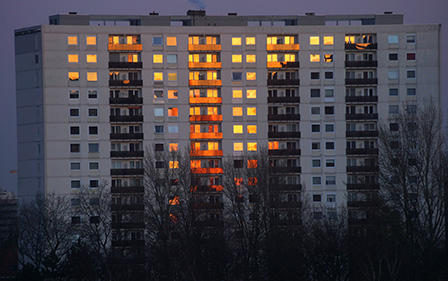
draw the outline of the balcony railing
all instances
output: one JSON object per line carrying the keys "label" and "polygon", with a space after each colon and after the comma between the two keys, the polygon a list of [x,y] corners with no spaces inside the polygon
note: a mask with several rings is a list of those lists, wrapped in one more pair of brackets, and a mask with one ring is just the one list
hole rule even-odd
{"label": "balcony railing", "polygon": [[210,133],[190,133],[190,139],[222,139],[223,135],[222,136],[222,132],[218,132],[216,133],[212,132]]}
{"label": "balcony railing", "polygon": [[222,115],[190,115],[189,121],[193,122],[208,121],[222,121]]}
{"label": "balcony railing", "polygon": [[270,86],[287,86],[291,85],[292,86],[296,86],[300,85],[300,80],[298,79],[286,79],[278,80],[268,79],[267,81],[267,85]]}
{"label": "balcony railing", "polygon": [[377,48],[377,43],[346,43],[345,46],[345,50],[376,50]]}
{"label": "balcony railing", "polygon": [[222,174],[223,172],[223,168],[191,168],[191,172],[194,174]]}
{"label": "balcony railing", "polygon": [[222,203],[214,203],[206,202],[204,203],[198,203],[194,204],[194,209],[222,209],[224,208],[224,204]]}
{"label": "balcony railing", "polygon": [[124,204],[120,205],[111,205],[111,210],[114,211],[143,211],[144,209],[144,205],[142,204],[129,204],[123,205]]}
{"label": "balcony railing", "polygon": [[273,220],[272,223],[273,226],[286,227],[299,227],[303,224],[302,223],[300,219],[283,219],[281,220]]}
{"label": "balcony railing", "polygon": [[222,63],[220,62],[189,62],[189,68],[206,68],[204,69],[213,68],[222,68]]}
{"label": "balcony railing", "polygon": [[131,97],[129,98],[109,98],[109,103],[112,104],[143,104],[143,98]]}
{"label": "balcony railing", "polygon": [[299,166],[297,167],[269,167],[269,171],[273,173],[301,173],[301,167]]}
{"label": "balcony railing", "polygon": [[270,150],[268,151],[268,155],[273,156],[281,156],[286,155],[284,156],[293,155],[299,155],[301,154],[301,150],[299,149],[279,149],[277,150]]}
{"label": "balcony railing", "polygon": [[379,188],[379,184],[377,183],[362,183],[360,184],[347,184],[347,190],[378,190]]}
{"label": "balcony railing", "polygon": [[141,87],[143,84],[142,80],[109,80],[109,86],[114,87],[129,87],[127,86]]}
{"label": "balcony railing", "polygon": [[351,78],[349,79],[345,79],[345,84],[348,85],[374,85],[378,84],[378,79],[376,78]]}
{"label": "balcony railing", "polygon": [[131,115],[129,116],[110,116],[110,122],[143,122],[143,115]]}
{"label": "balcony railing", "polygon": [[145,226],[144,222],[112,222],[112,228],[115,229],[141,229],[145,227]]}
{"label": "balcony railing", "polygon": [[144,173],[144,169],[133,169],[129,168],[127,169],[110,169],[111,175],[143,175]]}
{"label": "balcony railing", "polygon": [[351,172],[356,173],[356,172],[363,173],[375,173],[379,171],[379,167],[377,166],[346,166],[347,172]]}
{"label": "balcony railing", "polygon": [[374,201],[371,200],[367,201],[347,201],[347,207],[352,208],[368,208],[377,207],[379,206],[379,202],[378,201]]}
{"label": "balcony railing", "polygon": [[119,186],[117,187],[111,187],[111,193],[144,193],[144,186]]}
{"label": "balcony railing", "polygon": [[124,247],[128,248],[130,247],[143,248],[145,244],[145,241],[143,240],[114,240],[116,241],[112,241],[112,247]]}
{"label": "balcony railing", "polygon": [[301,184],[270,184],[270,189],[276,191],[297,191],[301,190],[302,186]]}
{"label": "balcony railing", "polygon": [[276,209],[294,209],[302,207],[300,202],[270,202],[270,207]]}
{"label": "balcony railing", "polygon": [[221,86],[222,84],[222,80],[189,80],[189,86]]}
{"label": "balcony railing", "polygon": [[127,68],[131,69],[136,68],[142,68],[142,62],[109,62],[109,68],[123,69]]}
{"label": "balcony railing", "polygon": [[267,62],[267,68],[299,68],[300,66],[300,62]]}
{"label": "balcony railing", "polygon": [[268,121],[278,121],[283,120],[288,121],[286,120],[299,121],[300,119],[300,114],[279,114],[273,115],[269,114],[268,117]]}
{"label": "balcony railing", "polygon": [[379,62],[375,61],[371,60],[373,61],[345,61],[345,67],[348,68],[352,67],[357,68],[364,68],[373,67],[377,67],[378,63]]}
{"label": "balcony railing", "polygon": [[221,150],[193,150],[191,151],[190,152],[190,156],[195,157],[200,157],[217,156],[223,156],[223,151]]}
{"label": "balcony railing", "polygon": [[266,50],[269,51],[299,51],[300,49],[300,45],[298,44],[267,44],[266,46]]}
{"label": "balcony railing", "polygon": [[196,186],[192,186],[191,189],[192,192],[219,192],[223,191],[223,186],[221,185],[194,185]]}
{"label": "balcony railing", "polygon": [[108,46],[108,50],[111,51],[142,51],[142,44],[109,44]]}
{"label": "balcony railing", "polygon": [[143,133],[111,133],[110,135],[110,139],[118,139],[122,140],[123,139],[143,139]]}
{"label": "balcony railing", "polygon": [[345,98],[346,102],[358,102],[362,103],[373,102],[378,102],[378,96],[346,96]]}
{"label": "balcony railing", "polygon": [[111,151],[110,153],[110,157],[143,157],[144,153],[143,151]]}
{"label": "balcony railing", "polygon": [[224,226],[224,222],[220,220],[214,220],[196,221],[198,220],[192,222],[192,224],[193,227],[202,227],[200,228],[206,227],[215,228],[219,227],[223,227]]}
{"label": "balcony railing", "polygon": [[189,103],[192,104],[218,104],[222,103],[222,98],[220,97],[190,97],[189,99]]}
{"label": "balcony railing", "polygon": [[268,132],[268,138],[300,138],[301,134],[299,130],[298,132]]}
{"label": "balcony railing", "polygon": [[346,137],[349,138],[353,138],[370,137],[378,137],[378,131],[347,131],[346,133]]}
{"label": "balcony railing", "polygon": [[346,120],[377,120],[378,118],[378,114],[376,113],[367,113],[365,114],[346,114]]}
{"label": "balcony railing", "polygon": [[267,100],[268,103],[300,103],[300,97],[268,97]]}
{"label": "balcony railing", "polygon": [[379,150],[377,149],[379,148],[374,148],[368,149],[364,148],[360,148],[358,149],[346,149],[346,154],[349,155],[377,155]]}
{"label": "balcony railing", "polygon": [[221,51],[221,45],[219,44],[189,44],[188,46],[188,50],[191,51]]}

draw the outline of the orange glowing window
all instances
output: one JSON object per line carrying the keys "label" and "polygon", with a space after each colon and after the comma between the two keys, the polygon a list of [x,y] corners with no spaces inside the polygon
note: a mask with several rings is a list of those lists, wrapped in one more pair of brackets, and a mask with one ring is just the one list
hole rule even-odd
{"label": "orange glowing window", "polygon": [[248,134],[256,134],[257,132],[257,125],[247,125],[247,130]]}
{"label": "orange glowing window", "polygon": [[218,97],[218,91],[215,89],[207,89],[207,97]]}
{"label": "orange glowing window", "polygon": [[254,45],[256,44],[256,40],[255,37],[246,37],[246,45]]}
{"label": "orange glowing window", "polygon": [[232,62],[235,63],[241,63],[242,61],[242,55],[240,54],[233,54],[232,57]]}
{"label": "orange glowing window", "polygon": [[257,113],[256,110],[258,108],[254,107],[247,107],[247,115],[250,116],[256,116]]}
{"label": "orange glowing window", "polygon": [[258,181],[256,177],[248,177],[248,184],[249,186],[253,186],[257,185]]}
{"label": "orange glowing window", "polygon": [[163,81],[163,72],[154,72],[154,81]]}
{"label": "orange glowing window", "polygon": [[319,36],[310,36],[310,45],[319,45],[320,43],[320,41]]}
{"label": "orange glowing window", "polygon": [[169,162],[169,168],[172,169],[178,169],[179,167],[179,162],[177,161],[172,160],[170,161]]}
{"label": "orange glowing window", "polygon": [[247,145],[247,150],[250,151],[257,151],[257,142],[248,142]]}
{"label": "orange glowing window", "polygon": [[207,107],[207,115],[218,115],[218,108],[216,107]]}
{"label": "orange glowing window", "polygon": [[189,44],[193,44],[195,45],[199,44],[199,37],[197,36],[193,36],[189,37]]}
{"label": "orange glowing window", "polygon": [[118,44],[119,44],[119,36],[111,36],[113,37],[109,37],[109,44],[115,44],[113,45]]}
{"label": "orange glowing window", "polygon": [[290,44],[294,44],[295,40],[294,36],[285,36],[284,39],[285,44],[289,45]]}
{"label": "orange glowing window", "polygon": [[169,216],[170,218],[173,223],[177,223],[178,221],[178,217],[177,216],[173,214],[169,214]]}
{"label": "orange glowing window", "polygon": [[98,80],[97,73],[98,72],[87,72],[87,81],[96,81]]}
{"label": "orange glowing window", "polygon": [[234,151],[243,151],[243,143],[241,142],[235,142],[234,145]]}
{"label": "orange glowing window", "polygon": [[153,63],[163,63],[163,55],[161,54],[154,54],[153,57]]}
{"label": "orange glowing window", "polygon": [[243,178],[234,178],[235,185],[239,186],[243,184]]}
{"label": "orange glowing window", "polygon": [[201,168],[201,160],[191,160],[190,163],[191,168]]}
{"label": "orange glowing window", "polygon": [[256,72],[247,72],[246,75],[246,80],[256,80]]}
{"label": "orange glowing window", "polygon": [[277,62],[278,60],[278,55],[276,54],[268,54],[267,57],[267,62]]}
{"label": "orange glowing window", "polygon": [[77,45],[78,43],[78,37],[76,36],[68,36],[68,45]]}
{"label": "orange glowing window", "polygon": [[240,46],[242,42],[241,39],[241,37],[233,37],[232,40],[232,45],[235,46]]}
{"label": "orange glowing window", "polygon": [[190,54],[189,57],[189,62],[199,62],[199,54]]}
{"label": "orange glowing window", "polygon": [[326,45],[333,45],[334,43],[334,37],[332,36],[324,36],[323,39],[323,44]]}
{"label": "orange glowing window", "polygon": [[348,44],[354,44],[355,42],[355,36],[345,36],[345,43]]}
{"label": "orange glowing window", "polygon": [[168,90],[168,99],[178,99],[178,90]]}
{"label": "orange glowing window", "polygon": [[179,196],[177,196],[173,197],[173,198],[169,200],[169,204],[172,205],[178,205],[179,203]]}
{"label": "orange glowing window", "polygon": [[279,148],[279,142],[277,141],[271,141],[273,142],[269,142],[268,145],[269,150],[278,150]]}
{"label": "orange glowing window", "polygon": [[252,168],[257,168],[258,166],[258,160],[250,159],[251,160],[247,160],[247,168],[251,169]]}
{"label": "orange glowing window", "polygon": [[233,116],[242,116],[243,114],[243,108],[241,107],[233,107]]}
{"label": "orange glowing window", "polygon": [[69,72],[68,75],[69,81],[78,81],[79,79],[79,72]]}
{"label": "orange glowing window", "polygon": [[208,36],[206,38],[206,44],[213,44],[213,45],[217,44],[217,39],[216,37]]}
{"label": "orange glowing window", "polygon": [[256,90],[255,89],[251,89],[246,91],[247,97],[247,98],[252,99],[256,98],[257,97],[256,92]]}
{"label": "orange glowing window", "polygon": [[169,73],[168,74],[168,81],[177,81],[177,72],[171,72]]}
{"label": "orange glowing window", "polygon": [[77,63],[78,61],[78,55],[76,54],[69,54],[68,57],[68,62],[73,63]]}
{"label": "orange glowing window", "polygon": [[190,115],[200,115],[200,107],[190,107]]}
{"label": "orange glowing window", "polygon": [[176,107],[171,107],[169,108],[168,109],[168,116],[171,117],[178,117],[178,108]]}
{"label": "orange glowing window", "polygon": [[296,55],[294,54],[285,54],[284,59],[284,61],[289,62],[295,62],[296,60]]}
{"label": "orange glowing window", "polygon": [[219,143],[217,142],[208,142],[208,150],[219,150]]}
{"label": "orange glowing window", "polygon": [[177,37],[168,37],[167,36],[166,41],[167,46],[177,46]]}
{"label": "orange glowing window", "polygon": [[127,62],[138,62],[138,55],[136,54],[128,54],[127,58]]}
{"label": "orange glowing window", "polygon": [[192,142],[191,145],[191,149],[192,151],[201,150],[200,147],[200,143],[198,142]]}
{"label": "orange glowing window", "polygon": [[174,152],[178,151],[178,143],[170,143],[169,146],[169,150],[170,152]]}
{"label": "orange glowing window", "polygon": [[318,54],[310,54],[310,62],[319,62],[320,60],[320,55]]}
{"label": "orange glowing window", "polygon": [[95,54],[88,54],[87,53],[86,58],[87,63],[97,63],[97,55]]}
{"label": "orange glowing window", "polygon": [[236,90],[234,89],[232,92],[232,97],[235,98],[242,98],[242,90],[238,90],[240,89]]}
{"label": "orange glowing window", "polygon": [[333,54],[324,54],[324,61],[327,62],[333,62]]}
{"label": "orange glowing window", "polygon": [[87,36],[86,39],[86,44],[89,45],[96,45],[96,37],[94,36]]}
{"label": "orange glowing window", "polygon": [[236,134],[242,134],[243,132],[243,125],[233,125],[233,133]]}

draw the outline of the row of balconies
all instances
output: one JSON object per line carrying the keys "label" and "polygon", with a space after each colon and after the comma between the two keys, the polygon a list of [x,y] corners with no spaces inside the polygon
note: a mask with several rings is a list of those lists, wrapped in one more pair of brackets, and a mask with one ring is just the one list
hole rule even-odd
{"label": "row of balconies", "polygon": [[375,173],[379,172],[379,166],[347,166],[346,169],[347,172],[350,173]]}
{"label": "row of balconies", "polygon": [[143,115],[111,115],[110,118],[110,122],[143,122]]}
{"label": "row of balconies", "polygon": [[144,151],[111,151],[110,153],[110,157],[143,157],[144,155]]}
{"label": "row of balconies", "polygon": [[370,113],[354,114],[348,113],[350,114],[346,114],[346,120],[377,120],[378,118],[378,114],[376,113]]}
{"label": "row of balconies", "polygon": [[289,121],[287,120],[294,121],[299,121],[300,119],[300,114],[269,114],[268,117],[268,121]]}
{"label": "row of balconies", "polygon": [[295,131],[293,132],[268,132],[268,138],[300,138],[301,136],[301,132],[299,131]]}
{"label": "row of balconies", "polygon": [[299,149],[278,149],[276,150],[269,150],[268,153],[269,156],[275,156],[292,155],[301,155],[301,150]]}
{"label": "row of balconies", "polygon": [[300,97],[268,97],[267,100],[268,103],[300,103]]}
{"label": "row of balconies", "polygon": [[378,96],[346,96],[345,98],[346,102],[351,103],[357,103],[357,102],[361,103],[365,103],[378,102]]}
{"label": "row of balconies", "polygon": [[[108,44],[108,51],[142,51],[142,44]],[[266,44],[266,51],[300,51],[300,45],[298,44]],[[188,44],[188,51],[203,51],[207,52],[214,51],[221,51],[221,44]],[[346,50],[348,45],[363,45],[361,44],[346,44]]]}
{"label": "row of balconies", "polygon": [[354,138],[371,137],[378,137],[378,132],[377,130],[375,131],[346,131],[346,137],[349,138]]}
{"label": "row of balconies", "polygon": [[359,148],[355,149],[346,149],[346,154],[349,155],[378,155],[379,150],[377,149],[379,148]]}
{"label": "row of balconies", "polygon": [[136,193],[144,193],[144,186],[118,186],[114,187],[115,186],[111,187],[111,193],[131,193],[129,194]]}

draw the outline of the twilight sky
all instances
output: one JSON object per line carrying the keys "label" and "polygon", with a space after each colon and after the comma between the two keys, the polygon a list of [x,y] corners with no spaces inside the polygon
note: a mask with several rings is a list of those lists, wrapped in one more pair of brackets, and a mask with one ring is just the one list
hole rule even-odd
{"label": "twilight sky", "polygon": [[332,0],[316,0],[308,1],[286,0],[227,0],[223,1],[209,0],[167,0],[163,1],[147,0],[120,1],[116,0],[78,0],[74,1],[58,0],[0,0],[0,52],[4,55],[0,56],[0,83],[1,87],[0,98],[0,188],[16,192],[17,178],[8,172],[17,168],[16,121],[14,47],[14,30],[19,28],[44,24],[48,24],[48,16],[56,14],[65,14],[71,11],[75,11],[79,14],[121,14],[140,15],[155,11],[163,15],[185,15],[187,10],[199,8],[205,6],[207,15],[225,15],[229,12],[235,12],[239,15],[303,15],[307,12],[314,12],[318,15],[331,14],[381,14],[386,11],[392,11],[396,14],[404,14],[404,24],[442,23],[442,70],[441,75],[442,85],[443,107],[446,113],[448,106],[448,81],[448,55],[448,15],[448,0]]}

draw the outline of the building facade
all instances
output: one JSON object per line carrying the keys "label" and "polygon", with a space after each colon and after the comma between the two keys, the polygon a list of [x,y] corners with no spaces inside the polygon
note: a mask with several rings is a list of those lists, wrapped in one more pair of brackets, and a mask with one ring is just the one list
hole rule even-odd
{"label": "building facade", "polygon": [[[16,59],[19,167],[19,198],[32,198],[36,193],[75,194],[81,186],[98,187],[104,182],[110,186],[114,202],[129,206],[114,209],[120,223],[129,214],[143,214],[144,174],[143,162],[146,148],[159,152],[190,149],[191,169],[196,185],[202,187],[209,207],[200,220],[216,223],[222,216],[223,163],[227,158],[254,155],[266,148],[268,152],[271,178],[277,189],[273,201],[278,202],[279,220],[298,221],[300,203],[306,194],[316,218],[335,215],[340,207],[348,207],[350,220],[354,223],[362,223],[369,219],[373,200],[378,189],[378,127],[380,122],[392,123],[400,109],[416,110],[416,104],[431,98],[440,105],[440,25],[403,25],[403,16],[388,13],[383,15],[297,16],[206,16],[204,11],[189,11],[186,16],[161,16],[155,13],[145,16],[59,15],[50,17],[50,24],[16,30]],[[250,159],[246,162],[235,160],[235,167],[249,167],[257,164]],[[116,226],[141,229],[141,223]]]}

